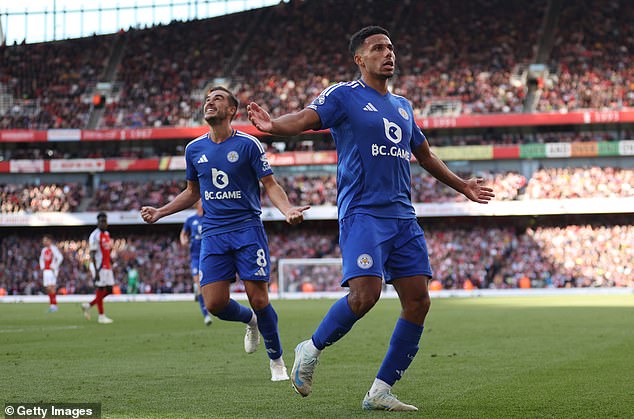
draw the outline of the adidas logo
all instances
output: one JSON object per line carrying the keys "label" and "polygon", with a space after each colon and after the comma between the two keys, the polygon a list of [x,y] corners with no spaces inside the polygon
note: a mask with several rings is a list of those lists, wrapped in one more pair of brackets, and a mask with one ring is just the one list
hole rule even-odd
{"label": "adidas logo", "polygon": [[208,160],[205,154],[203,154],[199,159],[197,162],[198,164],[199,162],[199,164],[208,162]]}
{"label": "adidas logo", "polygon": [[362,109],[365,111],[374,112],[378,112],[378,108],[377,110],[374,105],[369,102],[368,102],[366,106]]}
{"label": "adidas logo", "polygon": [[258,271],[255,274],[255,276],[266,276],[266,272],[265,271],[261,266]]}

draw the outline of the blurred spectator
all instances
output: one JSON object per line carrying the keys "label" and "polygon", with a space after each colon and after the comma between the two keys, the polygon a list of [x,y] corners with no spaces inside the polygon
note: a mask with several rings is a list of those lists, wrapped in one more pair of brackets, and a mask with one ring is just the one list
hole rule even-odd
{"label": "blurred spectator", "polygon": [[[532,287],[559,287],[634,286],[634,225],[541,227],[520,232],[512,228],[475,227],[471,228],[440,228],[433,225],[425,228],[428,247],[435,278],[447,289],[462,289],[467,282],[478,288],[517,288],[521,281],[530,283]],[[140,293],[176,293],[192,291],[187,254],[187,250],[178,244],[177,232],[156,234],[130,233],[114,241],[113,254],[115,276],[120,283],[127,282],[126,267],[133,265],[138,269],[138,288]],[[0,239],[0,287],[8,289],[10,294],[35,294],[43,291],[37,260],[40,238],[9,235]],[[269,232],[272,266],[272,287],[277,289],[277,263],[280,258],[340,258],[336,227],[312,227],[308,224],[296,229]],[[60,269],[59,284],[69,293],[89,293],[92,288],[92,279],[88,271],[89,258],[86,240],[68,238],[58,242],[65,259]],[[285,275],[284,291],[339,291],[341,272],[338,265],[318,265],[308,263],[304,265],[288,265]],[[233,290],[238,292],[242,289],[239,283]]]}
{"label": "blurred spectator", "polygon": [[85,194],[85,190],[84,186],[76,183],[69,183],[62,185],[50,184],[38,185],[0,184],[0,213],[29,212],[38,212],[42,211],[53,212],[72,212],[76,210]]}
{"label": "blurred spectator", "polygon": [[629,169],[592,167],[590,168],[568,168],[542,169],[535,172],[529,181],[526,190],[526,199],[535,199],[598,198],[623,197],[634,197],[634,170]]}

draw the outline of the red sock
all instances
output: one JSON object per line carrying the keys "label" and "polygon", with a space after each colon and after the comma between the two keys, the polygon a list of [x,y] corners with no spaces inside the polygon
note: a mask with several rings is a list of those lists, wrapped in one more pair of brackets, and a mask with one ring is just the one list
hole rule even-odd
{"label": "red sock", "polygon": [[98,311],[100,315],[104,315],[103,300],[107,294],[108,293],[104,290],[98,290],[99,296],[99,298],[97,302]]}
{"label": "red sock", "polygon": [[96,294],[95,298],[90,302],[90,306],[97,305],[99,313],[99,314],[103,314],[103,300],[107,294],[107,291],[100,288],[96,290]]}
{"label": "red sock", "polygon": [[97,288],[95,298],[88,304],[91,306],[95,305],[98,301],[100,299],[101,291],[102,290],[98,289]]}
{"label": "red sock", "polygon": [[56,294],[54,293],[50,293],[49,296],[50,304],[52,305],[56,305]]}

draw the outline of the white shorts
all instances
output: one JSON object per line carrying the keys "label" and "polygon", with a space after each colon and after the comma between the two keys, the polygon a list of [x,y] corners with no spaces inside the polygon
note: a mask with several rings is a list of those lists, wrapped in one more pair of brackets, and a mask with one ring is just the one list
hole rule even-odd
{"label": "white shorts", "polygon": [[[97,287],[114,286],[114,275],[112,270],[110,269],[101,269],[99,272],[99,277],[97,281],[95,281],[95,286]],[[93,279],[95,275],[93,270]]]}
{"label": "white shorts", "polygon": [[56,276],[57,276],[55,271],[48,269],[43,271],[43,283],[44,287],[56,286]]}

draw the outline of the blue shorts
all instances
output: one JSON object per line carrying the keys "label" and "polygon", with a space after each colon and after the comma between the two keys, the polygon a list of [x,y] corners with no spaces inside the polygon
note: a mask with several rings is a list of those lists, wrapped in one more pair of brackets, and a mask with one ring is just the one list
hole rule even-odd
{"label": "blue shorts", "polygon": [[364,214],[355,214],[346,217],[340,221],[340,236],[339,240],[343,261],[343,277],[341,285],[347,288],[349,279],[362,276],[372,276],[383,277],[386,283],[390,283],[395,279],[418,275],[432,276],[428,253],[423,231],[415,219],[391,219],[379,218]]}
{"label": "blue shorts", "polygon": [[267,238],[263,226],[255,226],[233,231],[203,237],[200,258],[200,287],[210,283],[225,280],[236,281],[236,272],[242,280],[253,281],[270,281],[270,259]]}
{"label": "blue shorts", "polygon": [[191,272],[192,276],[195,276],[199,274],[200,257],[199,253],[198,255],[191,255],[190,264]]}

